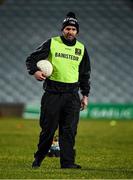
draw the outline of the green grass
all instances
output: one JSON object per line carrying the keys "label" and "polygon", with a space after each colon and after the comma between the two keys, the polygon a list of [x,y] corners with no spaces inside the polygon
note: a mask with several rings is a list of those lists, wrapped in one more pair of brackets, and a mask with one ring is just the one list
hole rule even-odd
{"label": "green grass", "polygon": [[31,164],[33,160],[33,154],[36,149],[36,145],[38,141],[38,135],[40,130],[39,126],[38,121],[34,120],[8,119],[2,119],[0,122],[0,179],[132,179],[133,177],[133,121],[117,121],[117,124],[115,126],[111,126],[109,121],[95,121],[84,121],[80,121],[76,141],[76,147],[77,151],[76,162],[82,166],[81,170],[64,169],[60,169],[59,158],[50,158],[48,157],[44,160],[40,169],[35,170],[31,168]]}

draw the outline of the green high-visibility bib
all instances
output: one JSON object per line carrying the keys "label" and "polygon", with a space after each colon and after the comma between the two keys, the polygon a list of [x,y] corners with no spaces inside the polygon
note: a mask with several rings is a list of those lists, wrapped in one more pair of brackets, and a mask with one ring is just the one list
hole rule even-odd
{"label": "green high-visibility bib", "polygon": [[84,51],[84,45],[78,41],[75,42],[77,43],[73,46],[68,46],[64,44],[59,36],[51,39],[50,51],[49,60],[52,63],[53,67],[53,72],[49,79],[60,82],[69,83],[73,83],[78,82],[79,72],[79,65],[83,57]]}

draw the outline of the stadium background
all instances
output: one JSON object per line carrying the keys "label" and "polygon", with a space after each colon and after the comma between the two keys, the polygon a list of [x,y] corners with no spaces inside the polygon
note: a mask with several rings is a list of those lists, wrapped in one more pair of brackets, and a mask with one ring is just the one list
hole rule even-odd
{"label": "stadium background", "polygon": [[90,55],[92,69],[91,80],[91,91],[89,99],[89,106],[87,110],[81,113],[81,117],[98,118],[104,118],[108,119],[112,118],[121,119],[133,119],[133,58],[133,22],[133,0],[76,0],[56,0],[52,1],[46,0],[19,0],[21,1],[13,0],[1,0],[0,11],[0,77],[0,116],[15,115],[22,115],[26,118],[35,118],[39,116],[40,100],[43,92],[42,87],[42,83],[37,81],[31,76],[28,75],[25,64],[26,57],[38,46],[49,37],[58,35],[60,32],[62,21],[68,11],[74,11],[78,18],[80,26],[79,40],[83,41],[85,43]]}

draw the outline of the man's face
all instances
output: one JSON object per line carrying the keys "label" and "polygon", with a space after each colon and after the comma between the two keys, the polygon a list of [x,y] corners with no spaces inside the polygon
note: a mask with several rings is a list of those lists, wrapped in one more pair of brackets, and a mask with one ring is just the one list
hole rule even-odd
{"label": "man's face", "polygon": [[77,34],[77,30],[76,27],[72,26],[66,26],[63,30],[62,32],[64,37],[66,37],[64,38],[70,41],[72,41],[75,37],[76,39]]}

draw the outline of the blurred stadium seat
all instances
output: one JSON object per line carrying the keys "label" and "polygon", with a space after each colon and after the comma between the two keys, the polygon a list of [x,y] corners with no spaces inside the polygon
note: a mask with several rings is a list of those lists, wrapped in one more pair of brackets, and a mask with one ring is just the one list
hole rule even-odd
{"label": "blurred stadium seat", "polygon": [[59,0],[52,1],[46,0],[28,0],[30,1],[24,0],[19,1],[11,0],[6,0],[0,7],[0,41],[1,39],[0,48],[0,74],[1,78],[0,83],[0,103],[5,102],[15,103],[17,102],[26,104],[39,101],[43,91],[42,88],[42,83],[38,82],[27,73],[25,63],[26,57],[39,45],[45,40],[52,36],[56,36],[60,31],[62,21],[68,11],[74,11],[79,19],[80,25],[79,39],[85,43],[91,58],[92,72],[91,77],[92,85],[90,97],[90,102],[95,103],[100,103],[104,102],[109,103],[129,103],[133,102],[133,59],[132,61],[133,53],[133,15],[132,10],[125,0],[101,0],[103,1],[95,0],[84,0],[80,1],[72,0],[71,1]]}

